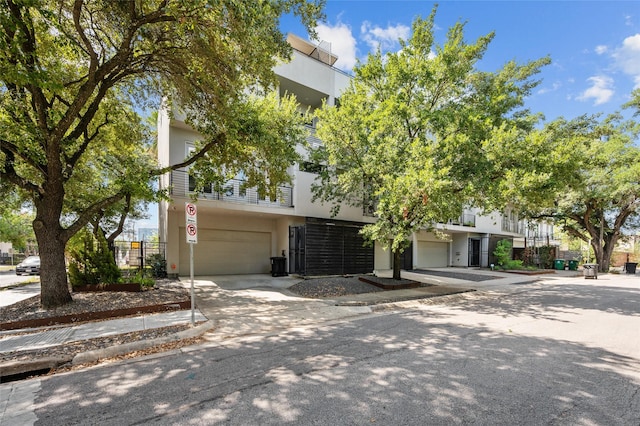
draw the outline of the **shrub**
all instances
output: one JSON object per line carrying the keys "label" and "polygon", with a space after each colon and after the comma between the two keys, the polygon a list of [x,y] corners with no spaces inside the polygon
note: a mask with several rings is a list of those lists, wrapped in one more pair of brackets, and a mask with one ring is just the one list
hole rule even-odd
{"label": "shrub", "polygon": [[139,270],[133,275],[129,275],[128,277],[121,279],[121,282],[134,283],[140,284],[141,287],[152,288],[155,284],[155,280],[149,277],[145,277],[144,273]]}
{"label": "shrub", "polygon": [[86,228],[77,234],[70,246],[69,253],[71,257],[69,265],[69,281],[73,287],[87,285],[105,283],[105,284],[118,283],[121,276],[121,273],[116,264],[112,253],[109,249],[108,244],[103,235],[99,233],[96,239]]}
{"label": "shrub", "polygon": [[511,256],[512,243],[508,240],[501,240],[497,242],[496,247],[493,253],[497,260],[496,261],[499,267],[504,268],[508,262],[512,261]]}
{"label": "shrub", "polygon": [[147,263],[151,268],[152,276],[156,278],[165,278],[167,275],[166,267],[167,263],[163,255],[159,253],[155,253],[147,257]]}

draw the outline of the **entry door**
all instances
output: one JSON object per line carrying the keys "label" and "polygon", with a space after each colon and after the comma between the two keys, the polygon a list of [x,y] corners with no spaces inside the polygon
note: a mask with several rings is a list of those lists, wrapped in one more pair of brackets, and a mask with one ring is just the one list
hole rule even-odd
{"label": "entry door", "polygon": [[289,229],[289,272],[304,275],[305,273],[305,226],[290,226]]}
{"label": "entry door", "polygon": [[479,267],[480,265],[481,240],[479,239],[469,238],[469,247],[468,266]]}
{"label": "entry door", "polygon": [[409,245],[404,251],[401,256],[401,269],[408,271],[413,269],[413,243],[410,243]]}

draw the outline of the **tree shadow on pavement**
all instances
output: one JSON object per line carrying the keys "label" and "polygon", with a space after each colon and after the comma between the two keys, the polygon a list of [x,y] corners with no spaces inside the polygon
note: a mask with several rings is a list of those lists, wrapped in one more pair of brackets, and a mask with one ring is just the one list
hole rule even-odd
{"label": "tree shadow on pavement", "polygon": [[[432,310],[418,310],[364,318],[347,322],[231,341],[206,347],[194,347],[185,352],[52,377],[42,382],[42,390],[35,404],[39,424],[83,424],[89,419],[101,424],[321,424],[599,424],[616,425],[639,424],[640,417],[640,360],[570,341],[521,335],[475,324],[462,323],[453,315]],[[487,310],[500,310],[500,306],[490,305]]]}

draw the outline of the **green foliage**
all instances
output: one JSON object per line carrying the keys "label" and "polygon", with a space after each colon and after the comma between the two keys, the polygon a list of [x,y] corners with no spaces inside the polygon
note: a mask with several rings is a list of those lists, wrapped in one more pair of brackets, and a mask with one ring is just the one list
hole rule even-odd
{"label": "green foliage", "polygon": [[541,246],[539,247],[527,247],[524,252],[523,259],[523,263],[527,266],[535,267],[539,267],[543,269],[553,269],[554,265],[554,261],[556,257],[556,247],[552,246]]}
{"label": "green foliage", "polygon": [[28,244],[35,242],[35,237],[31,223],[33,220],[33,214],[24,212],[8,211],[3,211],[0,215],[0,242],[7,242],[11,243],[14,250],[19,251],[25,250]]}
{"label": "green foliage", "polygon": [[524,265],[522,260],[509,260],[504,263],[503,268],[503,269],[508,270],[519,270],[524,269]]}
{"label": "green foliage", "polygon": [[246,187],[256,187],[260,197],[270,196],[274,200],[278,195],[278,186],[292,181],[288,168],[301,159],[295,147],[306,140],[307,131],[304,125],[307,117],[298,110],[298,104],[294,97],[288,96],[279,97],[274,91],[262,96],[251,95],[236,101],[233,106],[229,106],[227,113],[234,113],[235,119],[224,128],[224,144],[215,142],[221,137],[217,115],[202,117],[191,124],[205,137],[196,143],[196,154],[209,145],[206,156],[190,167],[190,175],[195,178],[196,194],[206,185],[214,185],[216,191],[223,192],[223,186],[230,179],[241,173]]}
{"label": "green foliage", "polygon": [[70,243],[69,254],[71,258],[69,264],[69,281],[73,287],[85,285],[100,284],[110,284],[119,282],[121,277],[121,273],[114,260],[113,254],[109,249],[106,241],[102,235],[96,240],[91,232],[85,229],[76,235]]}
{"label": "green foliage", "polygon": [[512,261],[512,243],[508,240],[501,240],[497,242],[496,247],[493,253],[494,256],[496,256],[497,262],[498,265],[504,268],[506,264]]}
{"label": "green foliage", "polygon": [[369,55],[366,61],[355,68],[355,75],[346,91],[341,95],[339,108],[327,105],[317,112],[319,118],[318,137],[323,140],[325,146],[315,152],[312,161],[328,165],[321,172],[313,190],[315,199],[332,202],[336,214],[342,204],[361,207],[374,206],[377,222],[363,227],[363,235],[395,251],[404,249],[411,233],[458,216],[463,207],[468,205],[489,206],[496,197],[496,184],[502,173],[488,154],[491,144],[513,142],[518,135],[531,129],[536,120],[521,109],[524,99],[538,82],[530,80],[549,59],[543,59],[523,65],[509,63],[495,73],[479,71],[476,66],[488,48],[494,34],[485,35],[469,45],[464,39],[464,25],[459,23],[450,28],[445,44],[437,45],[434,41],[435,9],[427,19],[415,18],[411,39],[401,41],[402,50],[384,55],[379,52]]}
{"label": "green foliage", "polygon": [[120,278],[119,282],[124,283],[133,283],[138,284],[142,287],[147,288],[151,288],[155,285],[155,281],[153,278],[145,276],[145,272],[138,269],[133,275],[129,274]]}
{"label": "green foliage", "polygon": [[146,262],[150,267],[152,272],[152,276],[156,278],[165,278],[167,275],[167,264],[166,260],[162,254],[158,253],[154,253],[153,255],[148,256]]}
{"label": "green foliage", "polygon": [[602,270],[606,270],[613,250],[622,235],[634,233],[640,223],[640,148],[636,143],[640,135],[640,123],[627,120],[616,114],[603,118],[582,116],[570,121],[560,118],[531,133],[527,138],[528,143],[520,147],[495,146],[495,155],[500,161],[507,177],[502,184],[502,194],[524,217],[550,220],[570,237],[591,243]]}
{"label": "green foliage", "polygon": [[[35,206],[36,216],[33,225],[45,269],[41,277],[41,300],[44,307],[51,308],[72,301],[67,289],[63,249],[72,236],[90,223],[108,230],[117,229],[120,216],[133,212],[129,208],[167,196],[156,189],[153,180],[171,170],[190,164],[158,165],[153,155],[152,131],[136,112],[142,109],[158,109],[162,95],[171,94],[174,101],[205,136],[200,149],[189,162],[214,162],[213,166],[200,165],[203,174],[220,169],[224,161],[229,170],[262,164],[266,173],[260,182],[256,173],[249,175],[265,193],[273,193],[283,177],[281,165],[293,158],[289,137],[271,149],[267,148],[282,131],[276,115],[264,114],[262,123],[272,120],[272,130],[265,124],[258,126],[260,111],[255,107],[247,117],[244,113],[253,105],[245,94],[272,88],[275,82],[274,66],[292,52],[279,28],[280,17],[291,14],[299,18],[312,35],[324,1],[285,0],[257,1],[170,0],[166,1],[56,0],[28,1],[0,0],[0,194],[15,192]],[[261,141],[246,147],[252,135]],[[295,131],[283,130],[292,137]]]}

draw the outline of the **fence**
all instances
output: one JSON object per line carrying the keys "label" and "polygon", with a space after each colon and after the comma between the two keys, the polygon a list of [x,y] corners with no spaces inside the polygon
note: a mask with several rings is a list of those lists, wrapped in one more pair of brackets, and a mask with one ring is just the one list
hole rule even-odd
{"label": "fence", "polygon": [[141,269],[148,265],[150,259],[156,256],[166,260],[166,243],[162,242],[136,241],[115,241],[114,253],[116,262],[119,268],[124,269],[136,268]]}

